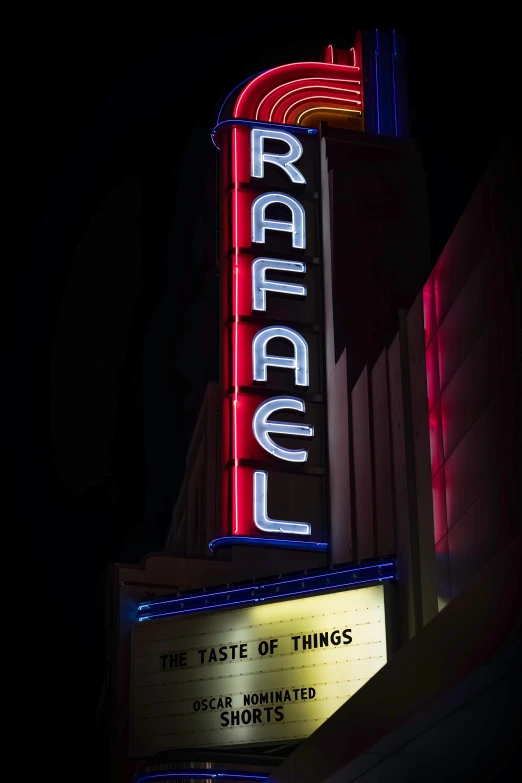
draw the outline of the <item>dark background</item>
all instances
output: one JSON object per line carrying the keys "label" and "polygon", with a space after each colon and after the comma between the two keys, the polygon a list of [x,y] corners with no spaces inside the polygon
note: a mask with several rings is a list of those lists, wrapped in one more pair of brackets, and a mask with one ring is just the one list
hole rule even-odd
{"label": "dark background", "polygon": [[393,25],[407,37],[412,136],[419,139],[428,179],[434,263],[513,115],[516,52],[510,22],[490,8],[486,19],[463,23],[443,17],[416,24],[396,18],[278,16],[277,24],[238,18],[235,23],[207,19],[202,29],[203,8],[182,18],[109,17],[85,8],[74,16],[32,11],[9,31],[13,51],[8,74],[16,100],[8,121],[16,138],[8,153],[17,175],[10,195],[15,243],[3,261],[6,308],[9,314],[7,427],[10,435],[6,525],[14,534],[8,553],[16,577],[6,585],[17,620],[13,668],[18,684],[13,727],[24,739],[23,751],[10,750],[20,769],[49,767],[60,780],[73,768],[77,777],[106,780],[103,732],[95,723],[103,680],[105,583],[109,562],[139,562],[149,552],[162,548],[183,470],[188,440],[207,381],[217,379],[217,275],[215,241],[215,151],[209,136],[222,101],[236,84],[261,70],[290,61],[321,59],[324,44],[350,48],[357,28]]}

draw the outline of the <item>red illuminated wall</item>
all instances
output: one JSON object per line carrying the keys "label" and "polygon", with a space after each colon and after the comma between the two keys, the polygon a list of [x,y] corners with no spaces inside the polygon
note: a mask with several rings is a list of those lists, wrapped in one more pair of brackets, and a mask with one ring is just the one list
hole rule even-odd
{"label": "red illuminated wall", "polygon": [[519,308],[521,243],[520,216],[520,182],[514,142],[508,139],[502,146],[463,214],[423,290],[432,477],[439,602],[441,606],[464,589],[467,583],[520,530],[520,377]]}
{"label": "red illuminated wall", "polygon": [[[521,255],[520,188],[513,144],[506,141],[477,189],[428,279],[389,339],[392,321],[377,336],[386,347],[373,359],[371,355],[377,344],[375,328],[366,344],[366,362],[360,367],[362,355],[351,355],[348,346],[342,350],[329,377],[328,398],[331,529],[331,555],[334,563],[397,553],[398,563],[399,644],[403,644],[431,620],[439,609],[463,590],[521,528],[520,495],[520,261]],[[343,319],[336,322],[336,342],[346,334]],[[342,301],[334,284],[334,307]],[[335,255],[344,245],[334,246],[333,269],[335,281]],[[370,312],[367,323],[378,323]]]}

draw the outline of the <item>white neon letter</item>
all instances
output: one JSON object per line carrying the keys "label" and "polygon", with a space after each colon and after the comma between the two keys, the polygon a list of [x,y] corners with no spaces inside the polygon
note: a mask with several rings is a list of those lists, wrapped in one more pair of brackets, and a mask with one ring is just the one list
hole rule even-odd
{"label": "white neon letter", "polygon": [[[257,333],[252,341],[253,361],[253,381],[267,381],[267,366],[291,369],[295,371],[295,386],[309,386],[308,345],[302,336],[289,327],[275,326],[264,328]],[[294,346],[294,356],[290,357],[267,355],[267,348],[268,342],[275,338],[287,339]]]}
{"label": "white neon letter", "polygon": [[[291,134],[285,131],[257,128],[253,128],[251,132],[251,176],[255,178],[264,178],[264,163],[271,163],[283,169],[288,175],[292,183],[299,184],[306,184],[306,180],[302,174],[293,164],[300,159],[303,153],[303,148],[299,140]],[[264,139],[275,139],[285,142],[290,150],[284,154],[264,153]]]}
{"label": "white neon letter", "polygon": [[[252,229],[252,241],[258,243],[265,243],[265,233],[267,229],[292,233],[292,248],[305,249],[306,243],[305,239],[306,225],[305,212],[303,207],[296,199],[283,193],[271,192],[259,196],[253,201],[251,209]],[[272,204],[282,204],[288,207],[292,214],[292,221],[265,219],[266,208]]]}
{"label": "white neon letter", "polygon": [[252,264],[252,310],[266,311],[266,291],[269,291],[291,295],[300,296],[306,296],[307,292],[307,288],[304,284],[288,283],[266,280],[265,275],[266,269],[302,273],[306,272],[306,264],[303,262],[264,258],[256,258]]}
{"label": "white neon letter", "polygon": [[259,405],[253,417],[252,428],[257,441],[267,452],[280,459],[292,462],[305,462],[309,458],[307,449],[298,450],[279,447],[270,437],[270,433],[276,434],[307,437],[312,437],[314,433],[313,426],[287,422],[268,421],[269,416],[279,410],[292,410],[305,413],[305,403],[301,398],[278,396],[269,399]]}
{"label": "white neon letter", "polygon": [[265,532],[284,533],[298,535],[310,535],[311,531],[311,525],[307,523],[302,523],[269,519],[267,512],[267,473],[264,471],[255,471],[253,480],[254,484],[253,488],[254,506],[253,510],[254,516],[254,523],[256,527]]}

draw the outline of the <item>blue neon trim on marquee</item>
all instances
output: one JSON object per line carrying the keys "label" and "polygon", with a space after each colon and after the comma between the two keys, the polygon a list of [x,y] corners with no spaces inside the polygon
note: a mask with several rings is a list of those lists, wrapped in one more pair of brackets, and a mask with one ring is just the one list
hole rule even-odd
{"label": "blue neon trim on marquee", "polygon": [[315,588],[308,588],[302,591],[290,593],[283,593],[273,597],[261,597],[259,601],[269,600],[271,598],[295,597],[296,595],[309,594],[309,593],[350,586],[364,584],[379,582],[386,580],[394,579],[396,575],[390,575],[386,576],[382,576],[367,580],[357,580],[356,582],[352,581],[344,583],[339,583],[332,585],[326,585]]}
{"label": "blue neon trim on marquee", "polygon": [[251,773],[231,772],[213,772],[207,769],[187,769],[183,770],[177,769],[169,772],[150,772],[135,778],[135,783],[140,783],[143,781],[152,781],[166,778],[171,778],[214,779],[224,780],[231,779],[244,779],[262,781],[267,779],[268,775],[256,775]]}
{"label": "blue neon trim on marquee", "polygon": [[246,119],[236,118],[238,119],[231,119],[220,122],[213,128],[211,136],[213,144],[218,149],[220,149],[214,140],[217,132],[223,127],[228,127],[236,125],[241,125],[249,127],[264,127],[269,126],[270,128],[283,130],[287,132],[314,135],[318,134],[318,130],[314,128],[309,128],[305,126],[287,125],[278,123],[266,122],[262,122]]}
{"label": "blue neon trim on marquee", "polygon": [[221,604],[210,605],[161,613],[142,615],[138,616],[138,622],[169,616],[205,611],[210,611],[216,609],[224,609],[246,603],[253,604],[283,598],[294,598],[316,592],[354,586],[358,587],[362,584],[373,584],[384,581],[395,579],[395,574],[380,576],[365,580],[360,580],[321,586],[288,593],[278,593],[272,596],[265,596],[253,597],[239,601],[228,602]]}
{"label": "blue neon trim on marquee", "polygon": [[[216,611],[248,604],[253,605],[282,598],[294,598],[313,593],[360,586],[395,579],[395,563],[394,558],[369,564],[323,570],[317,573],[294,576],[290,579],[251,582],[246,584],[225,589],[221,585],[213,592],[211,588],[205,592],[165,599],[151,600],[138,604],[137,622],[163,617],[206,611]],[[234,594],[234,600],[229,600],[231,594]],[[194,601],[200,601],[199,605],[194,605]],[[365,577],[361,581],[359,574]]]}
{"label": "blue neon trim on marquee", "polygon": [[337,576],[348,573],[355,573],[377,568],[391,567],[395,565],[394,560],[365,566],[355,566],[348,568],[318,574],[306,575],[292,579],[258,585],[245,586],[226,590],[214,591],[207,591],[194,595],[183,596],[165,600],[155,600],[148,602],[143,602],[138,605],[139,611],[155,606],[178,602],[183,603],[189,600],[200,599],[244,591],[249,589],[253,590],[259,587],[267,588],[296,583],[300,583],[314,579],[321,579],[327,576]]}
{"label": "blue neon trim on marquee", "polygon": [[220,604],[206,605],[199,607],[178,610],[161,613],[141,615],[137,618],[139,622],[150,619],[181,614],[184,614],[207,610],[220,609],[247,603],[254,603],[263,599],[257,598],[250,598],[238,601],[228,602]]}
{"label": "blue neon trim on marquee", "polygon": [[302,541],[283,539],[278,539],[260,538],[248,536],[225,536],[213,540],[208,545],[211,552],[217,551],[217,549],[234,545],[259,546],[265,546],[324,552],[328,550],[328,544],[322,542]]}

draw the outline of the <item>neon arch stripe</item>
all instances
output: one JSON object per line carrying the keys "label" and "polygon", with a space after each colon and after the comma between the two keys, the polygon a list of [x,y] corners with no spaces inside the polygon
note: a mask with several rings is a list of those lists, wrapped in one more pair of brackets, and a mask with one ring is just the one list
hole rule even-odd
{"label": "neon arch stripe", "polygon": [[319,79],[316,77],[304,77],[304,78],[287,81],[270,90],[260,101],[256,113],[255,119],[259,121],[271,121],[271,117],[282,99],[291,94],[309,89],[334,90],[353,90],[356,94],[361,94],[361,83],[359,78],[346,79],[323,77]]}
{"label": "neon arch stripe", "polygon": [[[359,66],[343,65],[331,63],[304,62],[284,65],[263,72],[249,82],[241,92],[236,101],[233,112],[233,118],[239,118],[288,123],[282,117],[287,97],[298,99],[302,94],[302,99],[309,98],[308,94],[311,88],[321,92],[344,89],[348,96],[348,90],[353,90],[355,94],[362,93],[361,74]],[[354,99],[344,98],[344,103],[353,103]],[[323,104],[326,96],[322,95],[319,99]],[[362,105],[362,94],[361,99],[358,105]],[[329,95],[326,100],[330,100]]]}
{"label": "neon arch stripe", "polygon": [[346,109],[337,107],[319,106],[315,106],[305,110],[297,117],[296,124],[298,125],[302,124],[304,116],[313,112],[323,112],[327,113],[330,112],[334,113],[337,112],[354,115],[363,115],[361,110]]}
{"label": "neon arch stripe", "polygon": [[351,111],[356,114],[361,114],[362,100],[357,100],[339,99],[334,96],[322,95],[313,95],[300,98],[289,105],[286,109],[281,120],[285,124],[301,124],[295,119],[301,115],[302,111],[308,103],[310,108],[320,107],[323,108],[339,108],[347,111]]}
{"label": "neon arch stripe", "polygon": [[362,99],[361,90],[341,88],[336,86],[324,85],[318,84],[317,86],[308,86],[289,91],[281,96],[275,103],[268,118],[264,117],[270,121],[288,123],[287,116],[289,108],[299,102],[308,100],[312,97],[321,98],[321,101],[340,101],[344,103],[358,105],[362,105]]}

